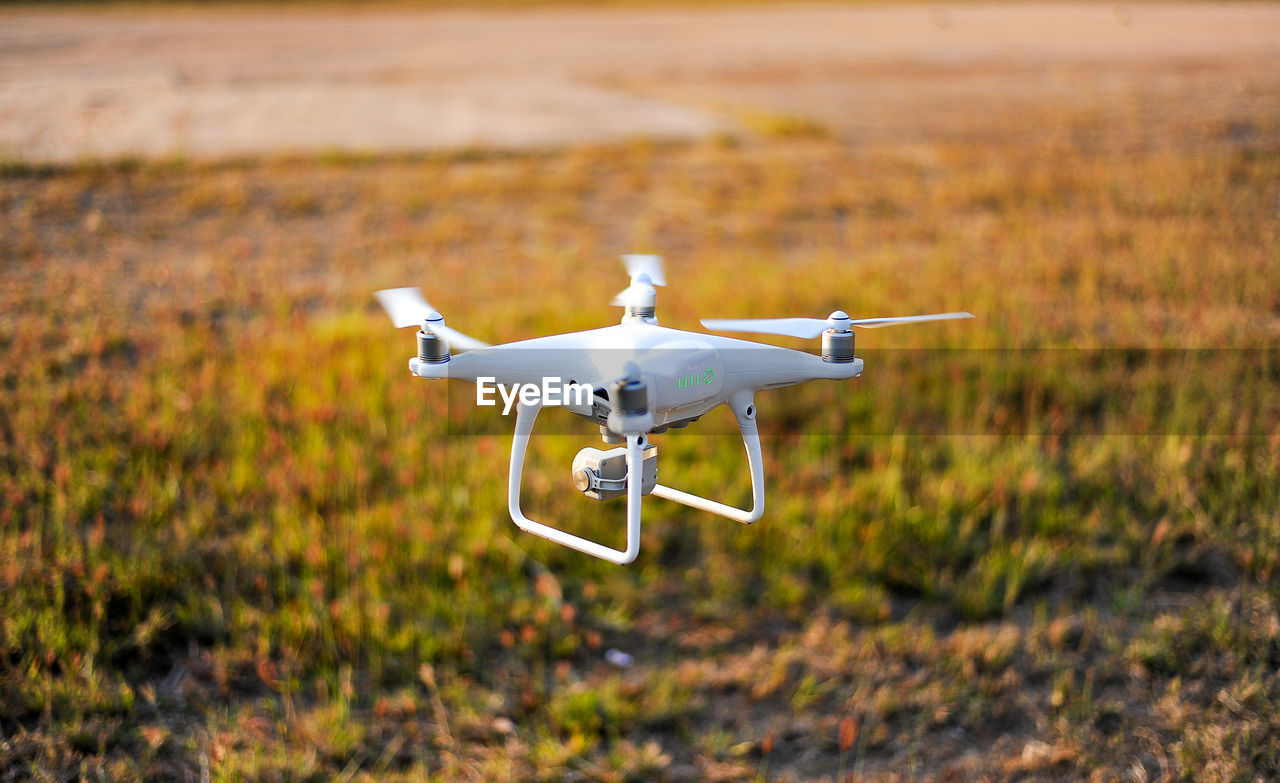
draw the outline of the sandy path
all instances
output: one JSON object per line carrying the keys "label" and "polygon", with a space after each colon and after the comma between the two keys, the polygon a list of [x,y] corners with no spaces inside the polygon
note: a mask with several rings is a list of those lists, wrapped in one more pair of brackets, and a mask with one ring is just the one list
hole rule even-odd
{"label": "sandy path", "polygon": [[212,157],[270,152],[343,149],[389,151],[477,145],[523,147],[640,136],[697,137],[734,125],[746,112],[781,112],[811,116],[851,134],[900,134],[974,122],[995,109],[1016,109],[1024,101],[1111,105],[1155,94],[1158,114],[1190,101],[1276,101],[1280,78],[1280,5],[1038,3],[1002,5],[843,7],[833,5],[696,10],[355,11],[309,10],[0,11],[0,156],[40,161],[123,155]]}

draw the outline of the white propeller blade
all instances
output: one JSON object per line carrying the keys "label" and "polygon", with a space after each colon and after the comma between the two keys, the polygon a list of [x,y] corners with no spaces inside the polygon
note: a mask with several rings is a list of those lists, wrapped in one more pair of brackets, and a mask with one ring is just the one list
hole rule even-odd
{"label": "white propeller blade", "polygon": [[897,324],[919,324],[924,321],[954,321],[958,319],[970,319],[974,317],[972,312],[933,312],[926,316],[894,316],[889,319],[855,319],[849,322],[855,326],[860,326],[864,329],[878,329],[882,326],[891,326]]}
{"label": "white propeller blade", "polygon": [[435,311],[422,294],[418,287],[404,287],[376,291],[374,294],[397,328],[420,325],[428,314]]}
{"label": "white propeller blade", "polygon": [[[405,287],[376,291],[375,296],[388,314],[396,328],[412,326],[421,326],[430,315],[439,315],[427,301],[418,287]],[[441,319],[431,325],[431,331],[446,340],[451,348],[459,351],[476,350],[490,345],[449,327]]]}
{"label": "white propeller blade", "polygon": [[624,254],[621,258],[631,279],[631,285],[616,295],[610,303],[615,306],[640,308],[654,307],[656,303],[656,285],[666,286],[662,257],[657,255],[637,254]]}
{"label": "white propeller blade", "polygon": [[626,254],[621,256],[627,272],[634,285],[641,274],[647,274],[651,285],[666,286],[663,264],[663,257],[658,255],[638,254]]}
{"label": "white propeller blade", "polygon": [[446,339],[450,347],[460,352],[490,347],[489,344],[465,334],[443,324],[443,322],[438,326],[433,326],[432,331]]}
{"label": "white propeller blade", "polygon": [[[778,318],[776,319],[705,319],[700,322],[705,328],[715,331],[746,332],[775,334],[800,338],[814,338],[833,325],[832,319],[802,318]],[[897,324],[972,318],[973,314],[966,312],[954,312],[913,316],[855,319],[847,321],[849,325],[864,328],[878,328]]]}
{"label": "white propeller blade", "polygon": [[912,316],[856,319],[851,321],[851,325],[863,328],[876,328],[898,324],[974,318],[973,314],[966,312],[943,313]]}

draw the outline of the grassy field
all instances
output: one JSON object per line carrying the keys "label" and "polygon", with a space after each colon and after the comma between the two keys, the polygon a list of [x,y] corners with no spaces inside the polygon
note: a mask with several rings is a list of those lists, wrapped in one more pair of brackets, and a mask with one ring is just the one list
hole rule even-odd
{"label": "grassy field", "polygon": [[[1272,106],[1244,125],[1191,116],[1164,144],[1136,138],[1089,111],[1008,117],[1008,139],[961,136],[925,143],[858,144],[808,120],[757,117],[754,133],[683,146],[646,142],[535,153],[160,164],[124,161],[59,168],[5,165],[0,195],[0,780],[753,780],[1266,779],[1280,774],[1280,356],[1280,148]],[[867,333],[862,381],[759,395],[770,497],[766,518],[750,528],[653,500],[638,563],[614,568],[516,531],[504,511],[507,435],[492,435],[492,410],[474,436],[447,422],[459,397],[406,374],[412,333],[392,330],[369,296],[374,288],[421,283],[452,325],[494,342],[605,324],[619,316],[606,302],[625,282],[616,254],[663,252],[671,285],[660,292],[663,323],[696,329],[697,317],[823,315],[838,306],[863,316],[970,309],[980,320]],[[587,430],[536,442],[525,497],[536,514],[616,542],[623,510],[580,498],[568,480],[571,454],[599,441]],[[713,423],[659,440],[664,469],[692,491],[746,500],[740,444]],[[635,656],[629,669],[604,662],[613,647]]]}

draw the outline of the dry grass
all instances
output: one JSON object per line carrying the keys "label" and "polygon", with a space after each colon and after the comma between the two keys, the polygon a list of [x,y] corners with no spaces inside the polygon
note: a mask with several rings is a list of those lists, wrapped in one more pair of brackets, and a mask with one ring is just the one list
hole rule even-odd
{"label": "dry grass", "polygon": [[[7,165],[0,196],[0,779],[561,780],[1078,779],[1250,779],[1279,775],[1280,432],[1275,397],[1280,310],[1280,147],[1267,135],[1220,134],[1201,122],[1178,145],[1125,144],[1099,117],[1058,112],[1041,140],[854,145],[817,125],[765,122],[761,136],[674,147],[645,142],[533,154],[261,161],[213,165],[118,163],[46,170]],[[388,329],[368,293],[385,285],[423,283],[453,324],[494,341],[608,323],[621,251],[661,251],[670,259],[663,322],[693,328],[698,316],[821,314],[838,307],[869,315],[969,308],[981,321],[883,333],[862,342],[872,348],[1240,348],[1201,353],[1198,374],[1127,377],[1111,350],[1019,354],[955,351],[956,367],[883,350],[856,387],[761,395],[763,422],[777,422],[769,447],[770,512],[752,529],[665,506],[647,526],[640,562],[620,570],[517,533],[504,515],[505,436],[449,436],[445,388],[416,382],[403,371],[411,340]],[[617,507],[595,507],[570,492],[565,461],[582,442],[552,438],[536,456],[529,500],[542,514],[603,536],[616,535]],[[664,437],[665,464],[696,491],[744,493],[731,438]],[[602,663],[613,646],[637,657],[629,670]],[[1103,357],[1105,371],[1076,367],[1073,357]],[[1010,363],[1009,356],[1048,356],[1047,366]]]}

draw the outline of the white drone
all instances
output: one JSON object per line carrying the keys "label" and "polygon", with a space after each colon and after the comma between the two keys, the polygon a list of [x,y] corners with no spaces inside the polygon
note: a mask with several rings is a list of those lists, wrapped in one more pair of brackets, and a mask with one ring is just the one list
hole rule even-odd
{"label": "white drone", "polygon": [[[661,256],[625,254],[622,258],[632,283],[612,301],[626,310],[618,325],[491,346],[449,327],[416,287],[381,290],[375,294],[397,327],[417,325],[418,354],[408,362],[412,375],[427,379],[449,378],[477,383],[477,403],[494,405],[497,391],[517,412],[510,462],[508,501],[511,518],[521,529],[582,552],[619,564],[631,563],[639,553],[642,496],[651,494],[747,524],[760,520],[765,507],[762,453],[753,401],[754,393],[820,379],[843,380],[860,376],[865,363],[854,355],[853,329],[974,317],[966,312],[899,317],[851,319],[842,310],[821,318],[701,320],[702,326],[715,331],[767,333],[802,338],[822,337],[821,356],[756,342],[662,327],[656,322],[656,286],[665,285]],[[602,501],[626,495],[627,547],[621,551],[527,518],[521,509],[520,494],[525,454],[541,407],[557,404],[599,425],[606,444],[627,444],[611,450],[584,449],[574,458],[572,476],[575,486],[587,496]],[[744,442],[751,476],[753,507],[747,511],[657,483],[657,451],[647,436],[688,425],[723,403],[732,409]],[[565,392],[563,401],[554,399],[556,389]]]}

